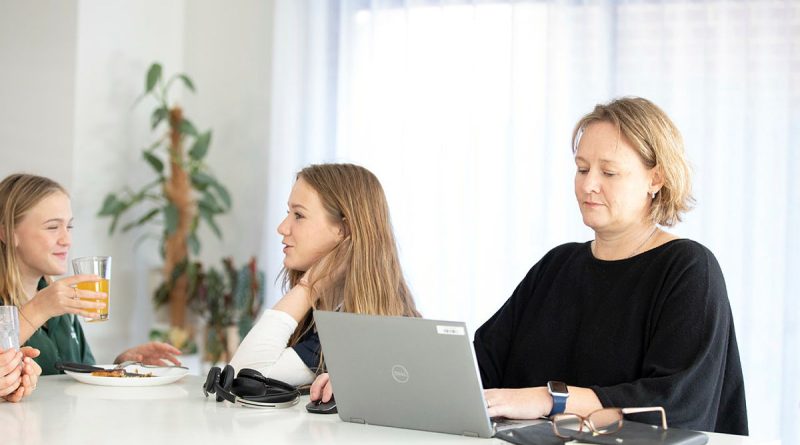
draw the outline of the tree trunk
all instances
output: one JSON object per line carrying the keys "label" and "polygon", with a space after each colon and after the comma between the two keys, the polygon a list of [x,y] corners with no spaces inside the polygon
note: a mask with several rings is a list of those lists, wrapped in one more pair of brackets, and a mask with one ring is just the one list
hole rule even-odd
{"label": "tree trunk", "polygon": [[[188,260],[188,249],[187,240],[190,233],[191,224],[196,212],[196,203],[192,195],[192,190],[189,176],[184,167],[184,152],[180,128],[183,119],[181,107],[176,106],[170,110],[170,176],[164,187],[167,198],[177,209],[178,218],[176,230],[166,239],[165,247],[164,279],[168,282],[171,278],[174,267]],[[185,272],[174,281],[168,300],[170,308],[170,321],[172,326],[185,329],[186,308],[188,300],[188,278]]]}

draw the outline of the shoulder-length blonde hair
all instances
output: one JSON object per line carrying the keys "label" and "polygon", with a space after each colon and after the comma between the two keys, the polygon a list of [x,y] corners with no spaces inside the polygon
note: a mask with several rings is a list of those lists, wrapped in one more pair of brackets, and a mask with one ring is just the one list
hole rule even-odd
{"label": "shoulder-length blonde hair", "polygon": [[[381,185],[376,176],[364,167],[351,164],[319,164],[306,167],[297,174],[297,179],[302,179],[317,192],[331,222],[342,225],[346,237],[329,254],[330,261],[324,263],[320,271],[315,270],[314,277],[330,277],[336,275],[340,277],[324,289],[319,289],[318,284],[323,278],[316,278],[309,283],[314,309],[329,310],[339,310],[352,313],[420,317],[402,272],[390,220],[388,205]],[[288,344],[293,346],[313,326],[313,317],[310,313],[298,326]],[[303,271],[283,269],[284,288],[297,285],[303,275]]]}
{"label": "shoulder-length blonde hair", "polygon": [[682,214],[693,208],[694,200],[691,194],[691,171],[685,156],[683,139],[678,129],[663,110],[648,100],[636,97],[624,97],[605,104],[597,104],[593,111],[582,117],[574,128],[572,139],[572,150],[575,155],[582,134],[586,127],[594,122],[608,122],[616,126],[618,131],[634,148],[647,168],[658,168],[663,177],[664,183],[651,202],[650,217],[653,223],[665,226],[673,226],[682,220]]}
{"label": "shoulder-length blonde hair", "polygon": [[0,275],[0,297],[5,305],[22,306],[31,296],[26,295],[23,289],[19,269],[14,240],[14,235],[16,227],[25,216],[29,210],[45,198],[56,192],[60,192],[68,195],[67,191],[58,183],[48,178],[29,174],[12,174],[0,182]]}

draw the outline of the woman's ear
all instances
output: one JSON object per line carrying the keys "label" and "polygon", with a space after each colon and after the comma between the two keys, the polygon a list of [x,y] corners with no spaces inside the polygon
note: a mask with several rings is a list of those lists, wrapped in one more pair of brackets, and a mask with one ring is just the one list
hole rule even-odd
{"label": "woman's ear", "polygon": [[650,193],[656,193],[661,190],[664,184],[664,178],[661,167],[660,165],[657,165],[651,169]]}

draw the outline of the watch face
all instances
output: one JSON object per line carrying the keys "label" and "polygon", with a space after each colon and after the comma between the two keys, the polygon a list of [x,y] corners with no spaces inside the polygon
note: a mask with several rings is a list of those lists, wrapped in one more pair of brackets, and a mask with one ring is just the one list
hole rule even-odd
{"label": "watch face", "polygon": [[548,385],[548,389],[551,394],[564,394],[564,395],[568,394],[568,389],[567,385],[563,382],[555,381],[549,381],[547,385]]}

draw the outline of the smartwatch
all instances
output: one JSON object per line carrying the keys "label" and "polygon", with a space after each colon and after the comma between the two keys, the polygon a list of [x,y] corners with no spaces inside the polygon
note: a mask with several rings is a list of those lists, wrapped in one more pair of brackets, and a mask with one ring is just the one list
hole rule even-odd
{"label": "smartwatch", "polygon": [[548,416],[550,417],[565,412],[567,400],[569,396],[568,387],[564,382],[556,381],[548,381],[547,386],[548,392],[552,395],[553,403],[552,409]]}

